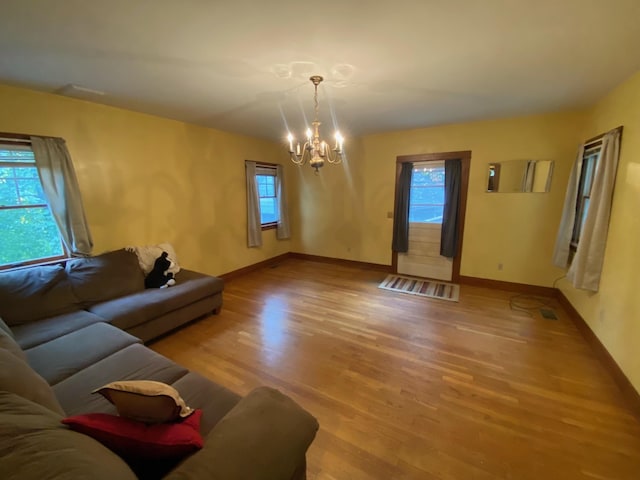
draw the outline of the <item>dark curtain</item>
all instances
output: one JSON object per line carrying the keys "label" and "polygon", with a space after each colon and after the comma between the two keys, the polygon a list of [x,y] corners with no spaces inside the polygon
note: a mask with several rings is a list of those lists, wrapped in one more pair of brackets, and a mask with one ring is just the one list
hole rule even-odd
{"label": "dark curtain", "polygon": [[409,221],[409,204],[411,180],[413,164],[409,162],[402,164],[401,170],[396,192],[396,200],[394,216],[394,222],[392,248],[394,252],[404,253],[408,251]]}
{"label": "dark curtain", "polygon": [[441,237],[440,255],[450,258],[454,258],[457,252],[459,231],[458,226],[461,180],[462,163],[460,159],[445,160],[445,199]]}

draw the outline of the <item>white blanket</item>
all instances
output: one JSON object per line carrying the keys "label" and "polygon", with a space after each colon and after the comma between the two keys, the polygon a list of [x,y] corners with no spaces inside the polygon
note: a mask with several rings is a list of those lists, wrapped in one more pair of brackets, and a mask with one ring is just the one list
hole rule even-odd
{"label": "white blanket", "polygon": [[171,244],[167,243],[162,243],[162,244],[147,246],[128,246],[124,248],[128,251],[135,252],[137,256],[140,267],[146,276],[153,269],[156,259],[160,257],[163,251],[167,253],[171,264],[167,272],[176,274],[180,271],[180,267],[178,263],[176,254]]}

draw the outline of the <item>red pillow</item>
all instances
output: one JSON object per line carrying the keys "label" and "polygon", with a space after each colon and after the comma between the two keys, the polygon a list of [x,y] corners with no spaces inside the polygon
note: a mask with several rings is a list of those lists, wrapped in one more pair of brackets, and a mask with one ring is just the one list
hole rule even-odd
{"label": "red pillow", "polygon": [[63,419],[62,423],[67,425],[73,430],[90,436],[98,441],[111,450],[123,457],[130,458],[158,459],[180,457],[191,453],[203,447],[203,440],[199,432],[200,421],[202,414],[202,410],[195,410],[190,416],[178,422],[158,424],[148,424],[138,421],[114,415],[98,413],[79,415]]}

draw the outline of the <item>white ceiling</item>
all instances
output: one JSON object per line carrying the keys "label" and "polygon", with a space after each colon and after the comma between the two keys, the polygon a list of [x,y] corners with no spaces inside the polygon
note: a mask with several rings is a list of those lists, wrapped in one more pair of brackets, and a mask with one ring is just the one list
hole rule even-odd
{"label": "white ceiling", "polygon": [[[291,0],[234,0],[230,1],[186,0],[2,0],[0,4],[0,82],[77,96],[99,102],[248,135],[280,140],[289,126],[294,133],[304,131],[304,114],[310,122],[313,115],[313,87],[307,78],[314,73],[326,78],[319,91],[321,118],[327,131],[333,122],[348,136],[486,118],[500,117],[588,106],[616,85],[640,69],[640,0],[325,0],[318,2]],[[65,89],[70,84],[104,92],[103,96]]]}

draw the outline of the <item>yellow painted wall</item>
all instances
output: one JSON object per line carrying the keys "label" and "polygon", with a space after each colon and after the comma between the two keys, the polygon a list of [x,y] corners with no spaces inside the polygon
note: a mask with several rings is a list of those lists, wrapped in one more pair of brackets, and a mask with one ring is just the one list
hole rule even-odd
{"label": "yellow painted wall", "polygon": [[600,101],[591,112],[583,140],[587,139],[622,125],[623,129],[620,157],[613,200],[609,232],[599,292],[594,294],[575,289],[566,280],[558,285],[561,290],[585,320],[625,373],[636,389],[640,392],[640,356],[637,349],[640,344],[640,253],[640,216],[638,212],[640,205],[640,71]]}
{"label": "yellow painted wall", "polygon": [[[0,85],[0,131],[65,137],[74,161],[97,253],[131,244],[139,245],[168,241],[174,244],[183,266],[219,275],[289,251],[382,264],[391,264],[392,218],[396,156],[462,150],[472,150],[472,156],[461,275],[547,286],[565,272],[551,266],[551,255],[569,173],[579,141],[624,124],[623,142],[601,288],[595,295],[576,290],[563,280],[559,286],[623,369],[636,388],[640,390],[640,357],[634,352],[640,338],[640,296],[637,292],[640,257],[636,252],[640,234],[640,221],[636,211],[640,201],[640,72],[609,94],[590,111],[559,113],[392,132],[348,139],[345,162],[341,165],[326,165],[317,176],[309,166],[295,167],[283,159],[281,146],[272,143],[115,108],[29,90]],[[264,246],[260,249],[246,248],[245,158],[286,165],[293,235],[291,241],[276,241],[274,230],[264,232]],[[557,161],[549,194],[485,194],[488,163],[521,158]]]}
{"label": "yellow painted wall", "polygon": [[[281,150],[271,142],[195,126],[175,121],[55,95],[0,85],[0,131],[63,137],[66,141],[75,166],[94,243],[94,252],[98,253],[131,245],[153,244],[168,241],[172,243],[183,266],[212,274],[222,274],[292,250],[291,241],[276,241],[274,230],[263,232],[263,247],[259,249],[246,248],[246,204],[244,163],[246,159],[284,164]],[[293,168],[287,164],[287,176],[292,177]]]}
{"label": "yellow painted wall", "polygon": [[364,261],[364,228],[365,208],[361,194],[362,188],[362,179],[359,169],[362,152],[360,139],[350,137],[347,141],[349,145],[342,163],[337,165],[327,164],[317,173],[307,165],[300,166],[292,173],[294,194],[292,203],[293,251],[313,255]]}
{"label": "yellow painted wall", "polygon": [[[307,253],[391,265],[392,219],[387,216],[394,206],[396,156],[403,155],[464,150],[472,150],[468,200],[461,268],[462,275],[537,285],[549,286],[564,272],[552,266],[551,258],[557,225],[559,221],[566,183],[584,128],[584,113],[570,112],[477,122],[370,135],[348,144],[349,168],[325,167],[318,179],[306,171],[301,179],[300,218],[301,240],[294,246]],[[488,164],[515,159],[555,160],[556,164],[550,193],[528,194],[485,193]],[[498,263],[505,265],[503,271],[498,270]]]}

